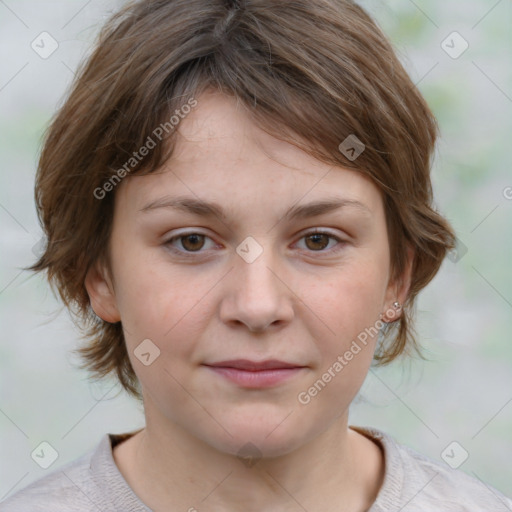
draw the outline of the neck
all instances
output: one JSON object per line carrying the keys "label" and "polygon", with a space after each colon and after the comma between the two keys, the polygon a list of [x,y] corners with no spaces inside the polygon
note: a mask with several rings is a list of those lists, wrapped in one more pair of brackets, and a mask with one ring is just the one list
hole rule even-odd
{"label": "neck", "polygon": [[246,459],[219,451],[188,433],[173,422],[163,424],[149,420],[146,428],[115,448],[114,457],[121,472],[137,495],[153,510],[208,510],[238,512],[298,510],[299,505],[307,510],[337,510],[366,511],[373,503],[383,478],[383,460],[379,447],[370,440],[348,428],[346,415],[340,417],[321,434],[299,448],[280,456]]}

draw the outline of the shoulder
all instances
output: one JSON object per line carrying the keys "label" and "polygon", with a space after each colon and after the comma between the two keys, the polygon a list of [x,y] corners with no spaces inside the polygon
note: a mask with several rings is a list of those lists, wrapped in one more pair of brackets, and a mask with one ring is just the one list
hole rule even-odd
{"label": "shoulder", "polygon": [[[75,512],[89,510],[93,508],[87,493],[91,491],[90,464],[92,451],[35,481],[0,503],[0,512],[20,512],[24,511],[37,512],[45,512],[51,510],[55,512]],[[80,490],[85,488],[85,493]]]}
{"label": "shoulder", "polygon": [[512,501],[496,489],[458,469],[453,469],[446,464],[435,461],[407,446],[399,444],[389,435],[379,430],[365,427],[352,427],[357,431],[379,443],[383,448],[385,456],[385,472],[384,481],[376,500],[369,512],[388,511],[398,507],[402,512],[409,512],[439,509],[442,504],[442,511],[472,512],[495,511],[512,512]]}
{"label": "shoulder", "polygon": [[139,501],[123,478],[115,464],[112,453],[112,443],[115,443],[133,434],[105,434],[97,446],[79,458],[67,464],[30,484],[0,503],[0,512],[82,512],[94,510],[123,510],[137,512],[145,512],[149,510]]}
{"label": "shoulder", "polygon": [[453,505],[458,511],[488,511],[490,506],[495,511],[501,510],[512,512],[512,501],[497,490],[480,480],[471,476],[459,469],[453,469],[447,465],[433,460],[406,446],[398,445],[398,449],[404,466],[405,480],[410,491],[419,492],[419,501],[438,503],[443,502],[447,505]]}

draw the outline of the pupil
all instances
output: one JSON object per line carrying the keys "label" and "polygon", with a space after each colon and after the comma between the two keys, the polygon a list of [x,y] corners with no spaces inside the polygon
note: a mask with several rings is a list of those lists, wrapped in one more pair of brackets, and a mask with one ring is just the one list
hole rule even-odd
{"label": "pupil", "polygon": [[[196,250],[201,248],[204,242],[204,235],[192,234],[184,237],[182,242],[184,247],[188,250]],[[192,242],[191,244],[188,242]]]}
{"label": "pupil", "polygon": [[[328,235],[320,233],[316,233],[318,234],[313,234],[308,236],[306,239],[308,241],[313,241],[313,244],[318,244],[318,243],[323,247],[318,247],[318,245],[312,247],[306,242],[308,246],[308,248],[313,249],[321,249],[325,248],[328,244]],[[324,242],[326,243],[321,243]]]}

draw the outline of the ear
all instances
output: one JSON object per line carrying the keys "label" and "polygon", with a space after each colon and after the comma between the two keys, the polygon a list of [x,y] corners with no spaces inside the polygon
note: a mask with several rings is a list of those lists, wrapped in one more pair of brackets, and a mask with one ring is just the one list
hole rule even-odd
{"label": "ear", "polygon": [[[390,322],[394,322],[400,318],[403,306],[407,299],[409,293],[411,282],[413,265],[415,257],[415,252],[412,246],[407,243],[406,256],[406,264],[403,273],[396,279],[389,282],[386,292],[384,308],[384,319]],[[400,308],[397,309],[392,306],[396,302],[400,303]]]}
{"label": "ear", "polygon": [[121,318],[118,309],[114,290],[110,276],[105,266],[96,262],[87,272],[84,284],[88,293],[91,305],[96,315],[105,321],[111,323],[119,322]]}

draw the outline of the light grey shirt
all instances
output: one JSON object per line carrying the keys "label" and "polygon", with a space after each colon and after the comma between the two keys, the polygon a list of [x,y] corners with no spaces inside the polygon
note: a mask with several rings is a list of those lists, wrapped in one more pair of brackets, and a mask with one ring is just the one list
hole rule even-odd
{"label": "light grey shirt", "polygon": [[[512,512],[512,500],[493,488],[459,470],[454,470],[444,463],[436,462],[406,446],[398,444],[392,437],[377,429],[351,426],[355,430],[382,445],[385,457],[385,472],[384,481],[376,500],[368,512],[456,512]],[[96,448],[72,462],[36,481],[9,497],[0,504],[0,512],[151,512],[150,508],[143,503],[129,486],[116,466],[112,452],[113,446],[131,436],[127,434],[105,434]]]}

